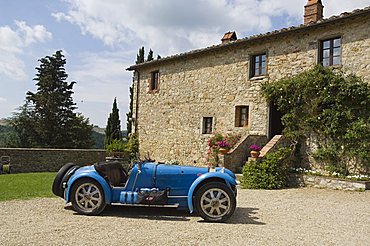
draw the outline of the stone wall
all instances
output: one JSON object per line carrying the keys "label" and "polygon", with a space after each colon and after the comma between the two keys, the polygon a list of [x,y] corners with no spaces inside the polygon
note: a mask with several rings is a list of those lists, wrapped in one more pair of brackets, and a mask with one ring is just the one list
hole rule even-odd
{"label": "stone wall", "polygon": [[299,174],[291,174],[288,178],[288,184],[292,187],[303,187],[303,186],[319,188],[324,188],[338,190],[361,191],[370,190],[370,181],[360,181],[348,180],[337,178],[322,176],[303,175]]}
{"label": "stone wall", "polygon": [[37,172],[54,172],[59,170],[61,166],[69,162],[75,163],[77,165],[81,166],[105,160],[106,155],[105,150],[83,149],[40,149],[12,148],[0,148],[0,156],[10,156],[10,160],[12,167],[12,173]]}
{"label": "stone wall", "polygon": [[[134,83],[140,82],[137,127],[140,144],[140,152],[142,156],[149,153],[152,158],[160,161],[177,160],[184,164],[191,164],[200,165],[204,164],[207,153],[207,141],[212,134],[202,134],[202,117],[213,117],[213,130],[220,133],[235,132],[245,135],[268,135],[268,117],[269,107],[267,102],[260,94],[261,84],[273,81],[297,74],[314,66],[318,63],[318,52],[320,40],[340,36],[342,37],[342,63],[343,68],[365,78],[365,80],[370,81],[370,36],[369,16],[362,16],[350,21],[342,20],[323,26],[313,26],[295,31],[266,37],[254,42],[220,48],[172,59],[167,61],[141,67],[135,74]],[[252,55],[267,52],[267,76],[250,78],[249,63]],[[249,106],[249,127],[235,127],[235,106]],[[150,72],[159,70],[159,92],[149,92]],[[134,92],[136,100],[137,85]],[[136,108],[132,114],[136,116]]]}

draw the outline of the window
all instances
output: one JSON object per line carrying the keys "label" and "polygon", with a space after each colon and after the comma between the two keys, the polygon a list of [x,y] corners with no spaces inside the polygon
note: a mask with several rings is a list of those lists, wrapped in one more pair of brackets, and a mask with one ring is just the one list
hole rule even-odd
{"label": "window", "polygon": [[324,66],[331,66],[340,65],[341,63],[341,39],[340,37],[338,38],[329,39],[321,41],[320,50],[320,63]]}
{"label": "window", "polygon": [[260,76],[262,75],[266,75],[266,62],[267,58],[266,53],[262,53],[264,54],[254,55],[252,56],[251,63],[251,68],[250,77]]}
{"label": "window", "polygon": [[212,129],[213,119],[212,117],[204,117],[203,120],[203,126],[202,133],[205,134],[210,134],[212,133]]}
{"label": "window", "polygon": [[157,91],[159,88],[159,71],[153,71],[155,72],[151,72],[151,76],[150,80],[149,89],[151,91]]}
{"label": "window", "polygon": [[235,127],[248,127],[249,121],[249,107],[247,106],[237,106],[235,112]]}

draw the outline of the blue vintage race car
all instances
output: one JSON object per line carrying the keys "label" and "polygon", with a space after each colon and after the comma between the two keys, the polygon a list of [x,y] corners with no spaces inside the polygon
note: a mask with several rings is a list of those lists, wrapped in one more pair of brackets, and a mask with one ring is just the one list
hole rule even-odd
{"label": "blue vintage race car", "polygon": [[198,212],[204,220],[222,222],[227,220],[234,213],[236,206],[236,177],[231,171],[225,168],[214,168],[170,165],[149,160],[132,164],[127,171],[120,162],[114,161],[97,163],[93,165],[81,167],[68,163],[60,169],[55,178],[52,189],[54,194],[65,199],[67,203],[71,202],[74,210],[80,214],[89,215],[96,215],[101,213],[107,204],[116,204],[134,206],[176,207]]}

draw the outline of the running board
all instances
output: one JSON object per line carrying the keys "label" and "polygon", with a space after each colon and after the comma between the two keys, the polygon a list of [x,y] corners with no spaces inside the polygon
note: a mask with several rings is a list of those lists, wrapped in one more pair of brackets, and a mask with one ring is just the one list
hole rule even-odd
{"label": "running board", "polygon": [[179,207],[179,204],[178,203],[169,205],[156,205],[140,204],[129,204],[115,203],[111,203],[111,205],[129,206],[134,207],[156,207],[171,208],[175,208]]}

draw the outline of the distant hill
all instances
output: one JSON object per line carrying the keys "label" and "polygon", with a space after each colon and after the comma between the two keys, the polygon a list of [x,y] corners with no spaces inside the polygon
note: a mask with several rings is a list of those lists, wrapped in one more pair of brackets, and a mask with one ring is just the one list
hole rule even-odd
{"label": "distant hill", "polygon": [[98,126],[94,125],[93,127],[93,131],[94,131],[101,134],[105,134],[105,128],[102,128]]}
{"label": "distant hill", "polygon": [[8,126],[9,124],[9,120],[5,119],[0,119],[0,126]]}

